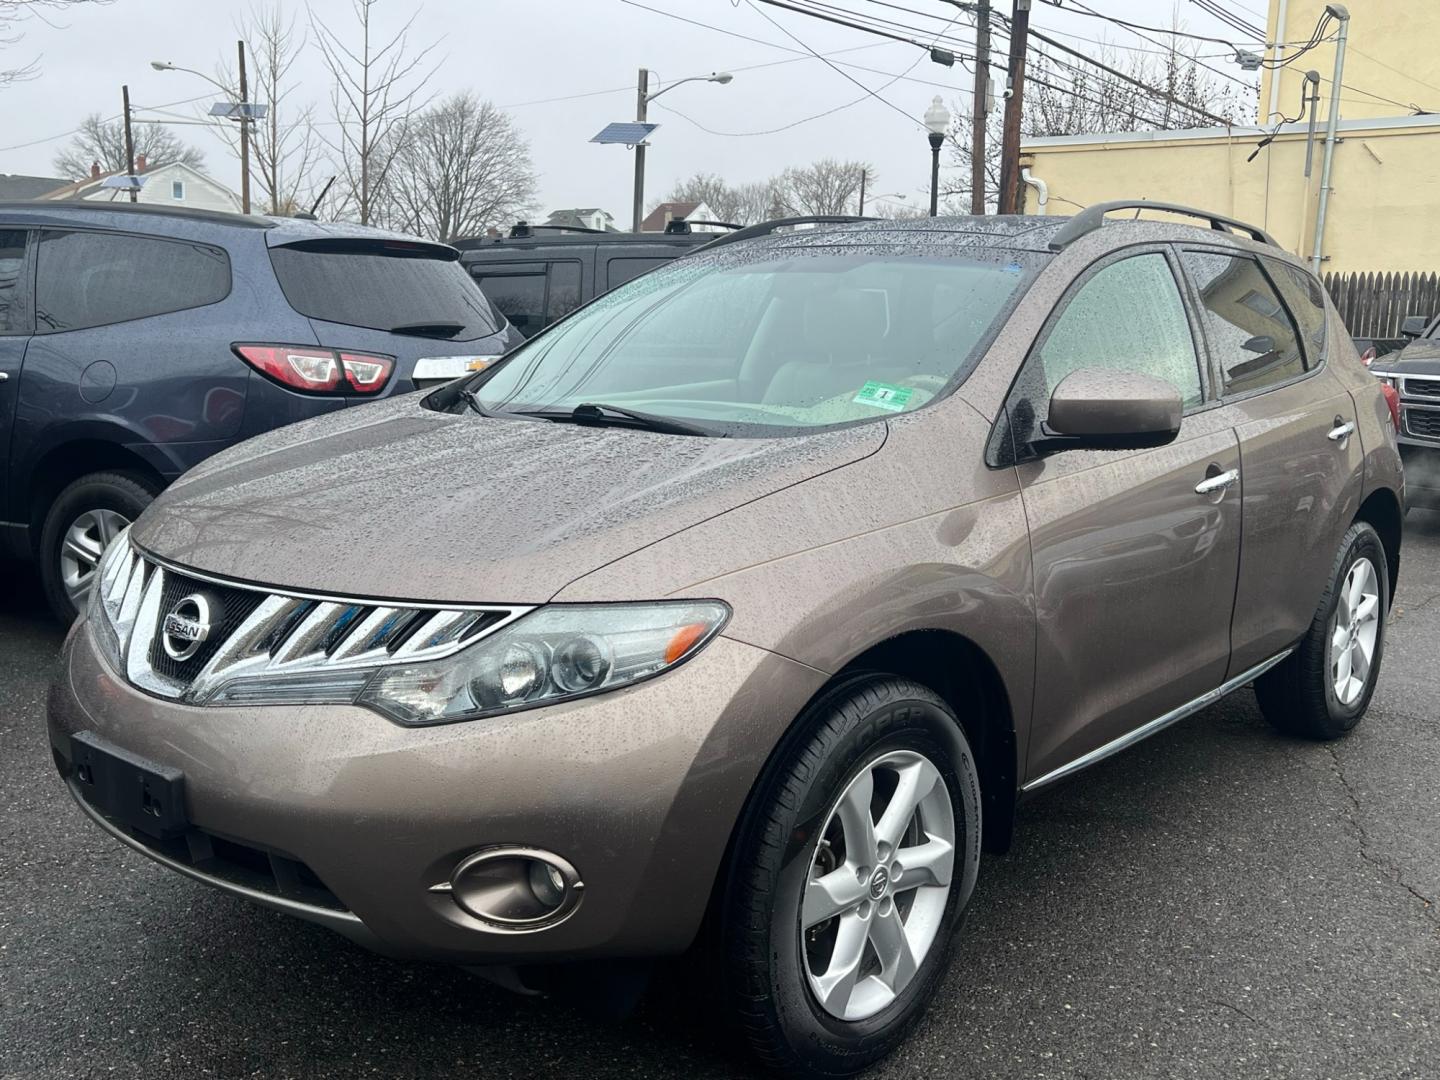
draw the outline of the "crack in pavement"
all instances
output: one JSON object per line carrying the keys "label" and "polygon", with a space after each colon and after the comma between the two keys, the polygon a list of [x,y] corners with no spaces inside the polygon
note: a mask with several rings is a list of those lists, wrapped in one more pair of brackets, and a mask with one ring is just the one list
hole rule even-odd
{"label": "crack in pavement", "polygon": [[1326,744],[1324,748],[1328,753],[1336,776],[1344,790],[1351,806],[1351,811],[1343,812],[1343,816],[1353,829],[1359,841],[1359,853],[1362,859],[1378,869],[1384,871],[1389,880],[1401,886],[1422,904],[1425,915],[1436,924],[1436,930],[1440,933],[1440,914],[1437,910],[1435,901],[1405,879],[1402,868],[1389,862],[1369,850],[1370,837],[1361,819],[1362,807],[1359,799],[1345,772],[1334,744]]}
{"label": "crack in pavement", "polygon": [[1262,1023],[1257,1018],[1245,1010],[1229,1002],[1217,999],[1212,999],[1212,1004],[1228,1009],[1244,1017],[1248,1020],[1258,1025]]}

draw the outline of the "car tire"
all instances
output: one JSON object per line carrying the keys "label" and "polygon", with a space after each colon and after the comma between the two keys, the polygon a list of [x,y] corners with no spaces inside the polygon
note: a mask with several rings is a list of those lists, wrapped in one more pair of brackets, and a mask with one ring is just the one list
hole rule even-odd
{"label": "car tire", "polygon": [[41,533],[39,556],[40,574],[47,601],[57,619],[68,626],[81,610],[105,545],[128,524],[134,521],[157,494],[157,488],[143,475],[125,472],[98,472],[76,479],[59,493],[46,514]]}
{"label": "car tire", "polygon": [[1390,600],[1388,565],[1382,540],[1371,525],[1363,521],[1354,523],[1343,538],[1328,584],[1307,634],[1287,659],[1256,680],[1255,689],[1262,712],[1277,729],[1290,735],[1319,740],[1340,739],[1356,726],[1368,707],[1380,672]]}
{"label": "car tire", "polygon": [[[790,1076],[837,1077],[858,1073],[890,1052],[906,1035],[930,1000],[946,968],[947,956],[978,874],[981,832],[980,785],[975,760],[956,716],[937,694],[909,680],[875,675],[842,685],[814,705],[769,764],[736,835],[721,912],[721,962],[731,1011],[754,1051],[766,1064]],[[869,821],[873,854],[851,840],[863,835]],[[832,904],[840,914],[814,922]],[[907,879],[904,864],[908,850],[915,857]],[[882,811],[914,801],[914,810]],[[811,881],[822,876],[832,884],[823,889]],[[948,868],[944,860],[944,843],[951,844]]]}

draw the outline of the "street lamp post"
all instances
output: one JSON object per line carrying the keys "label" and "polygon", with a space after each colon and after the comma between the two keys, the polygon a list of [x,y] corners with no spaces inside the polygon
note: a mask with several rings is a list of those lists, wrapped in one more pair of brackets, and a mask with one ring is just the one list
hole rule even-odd
{"label": "street lamp post", "polygon": [[[650,70],[640,68],[637,92],[636,123],[645,123],[647,119],[648,103],[682,83],[697,81],[713,82],[724,86],[733,80],[733,75],[728,72],[713,73],[707,76],[694,76],[680,79],[653,93],[648,92]],[[635,147],[635,170],[632,215],[632,232],[640,233],[643,213],[646,143],[642,140]]]}
{"label": "street lamp post", "polygon": [[932,166],[930,204],[930,217],[938,216],[938,195],[940,160],[940,152],[951,121],[950,113],[946,109],[940,96],[936,95],[923,117],[924,124],[928,131],[928,138],[932,154]]}
{"label": "street lamp post", "polygon": [[230,119],[237,119],[240,125],[241,189],[242,213],[250,214],[249,127],[258,116],[262,115],[267,106],[255,106],[247,100],[247,78],[244,40],[237,42],[239,65],[239,97],[237,101],[232,90],[203,72],[167,62],[152,60],[149,66],[158,71],[180,71],[200,77],[221,91],[234,107],[228,115]]}

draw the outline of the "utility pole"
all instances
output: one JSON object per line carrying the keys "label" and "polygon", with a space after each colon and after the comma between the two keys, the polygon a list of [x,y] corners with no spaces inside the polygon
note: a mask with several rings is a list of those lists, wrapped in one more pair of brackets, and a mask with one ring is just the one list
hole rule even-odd
{"label": "utility pole", "polygon": [[241,193],[242,213],[249,215],[251,208],[250,191],[249,144],[249,130],[250,124],[245,49],[245,42],[241,40],[237,42],[238,48],[238,64],[239,94],[241,115],[240,120]]}
{"label": "utility pole", "polygon": [[976,7],[976,46],[972,141],[971,214],[984,215],[986,208],[986,175],[985,164],[988,112],[990,40],[990,0],[978,0]]}
{"label": "utility pole", "polygon": [[129,198],[132,203],[138,202],[138,191],[135,185],[135,162],[130,99],[127,85],[122,86],[124,130],[124,136],[127,166],[127,176],[130,182]]}
{"label": "utility pole", "polygon": [[1023,104],[1024,81],[1030,18],[1031,0],[1014,0],[1011,24],[1007,92],[1001,154],[1000,189],[998,193],[998,208],[1000,214],[1012,214],[1016,212],[1019,181],[1019,149]]}
{"label": "utility pole", "polygon": [[[1324,259],[1324,238],[1331,186],[1334,151],[1338,138],[1343,73],[1347,47],[1350,15],[1347,8],[1340,4],[1329,4],[1326,11],[1340,23],[1337,36],[1334,69],[1330,89],[1330,105],[1323,159],[1311,263],[1312,272],[1319,275]],[[1278,70],[1271,75],[1278,75]]]}
{"label": "utility pole", "polygon": [[[643,214],[645,163],[646,145],[643,138],[635,147],[635,170],[633,200],[632,232],[640,233]],[[636,120],[639,124],[647,121],[648,92],[648,69],[641,68],[638,77]]]}
{"label": "utility pole", "polygon": [[866,184],[868,173],[868,169],[862,168],[859,191],[859,203],[857,216],[864,217]]}

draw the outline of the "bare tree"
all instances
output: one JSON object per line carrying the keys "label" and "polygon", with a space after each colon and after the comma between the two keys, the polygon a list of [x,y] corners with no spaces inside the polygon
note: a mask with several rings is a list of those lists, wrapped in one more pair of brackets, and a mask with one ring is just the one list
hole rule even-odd
{"label": "bare tree", "polygon": [[[1096,58],[1160,92],[1149,92],[1110,72],[1082,67],[1060,66],[1042,55],[1031,60],[1021,131],[1025,137],[1036,137],[1145,130],[1169,130],[1212,125],[1201,110],[1234,119],[1254,109],[1246,90],[1206,74],[1193,54],[1174,47],[1161,56],[1118,57],[1113,50],[1101,50]],[[942,188],[942,197],[961,197],[968,208],[971,170],[970,108],[952,107],[957,118],[949,134],[949,164],[955,168],[955,184]],[[1001,115],[998,109],[988,117],[985,170],[988,201],[993,206],[998,189]]]}
{"label": "bare tree", "polygon": [[[52,163],[57,172],[72,180],[79,180],[90,176],[92,163],[97,161],[103,171],[117,171],[127,168],[123,122],[119,119],[105,120],[96,112],[85,118],[68,146],[55,156]],[[166,127],[155,123],[133,123],[134,148],[137,159],[143,155],[150,167],[178,162],[200,169],[205,158],[200,150],[185,143]]]}
{"label": "bare tree", "polygon": [[436,43],[412,52],[408,41],[418,6],[396,33],[381,41],[374,33],[374,10],[380,0],[351,0],[360,42],[352,45],[310,13],[310,23],[323,60],[332,77],[331,100],[337,134],[326,140],[337,159],[340,193],[361,224],[369,224],[393,163],[403,147],[402,133],[413,115],[427,103],[419,98],[436,68],[426,62]]}
{"label": "bare tree", "polygon": [[526,141],[506,112],[468,92],[457,92],[414,118],[400,133],[403,148],[393,162],[376,216],[385,225],[446,241],[482,232],[485,226],[522,217],[533,204],[537,181]]}
{"label": "bare tree", "polygon": [[787,169],[776,179],[777,204],[788,215],[829,215],[849,213],[857,204],[862,177],[868,174],[871,183],[875,177],[874,169],[862,162],[836,160],[826,158],[806,166]]}
{"label": "bare tree", "polygon": [[699,173],[675,185],[668,196],[669,201],[703,203],[710,208],[716,220],[743,225],[753,224],[768,219],[777,201],[776,181],[772,179],[735,185],[731,185],[718,175]]}
{"label": "bare tree", "polygon": [[[259,186],[263,212],[289,215],[309,203],[303,197],[314,188],[314,168],[323,151],[315,131],[313,104],[295,104],[296,81],[290,73],[308,43],[303,29],[297,32],[298,15],[286,18],[278,2],[267,8],[254,7],[236,24],[237,31],[246,44],[250,99],[269,105],[267,116],[251,125],[250,136],[251,171]],[[233,67],[227,63],[219,67],[218,79],[238,99],[238,78]],[[221,123],[216,128],[238,154],[239,132],[235,124]]]}
{"label": "bare tree", "polygon": [[[0,47],[17,44],[23,38],[23,23],[32,18],[46,19],[46,12],[61,12],[88,3],[98,4],[111,2],[111,0],[0,0]],[[0,69],[0,90],[12,83],[27,80],[38,74],[39,63],[37,58],[17,68]]]}

